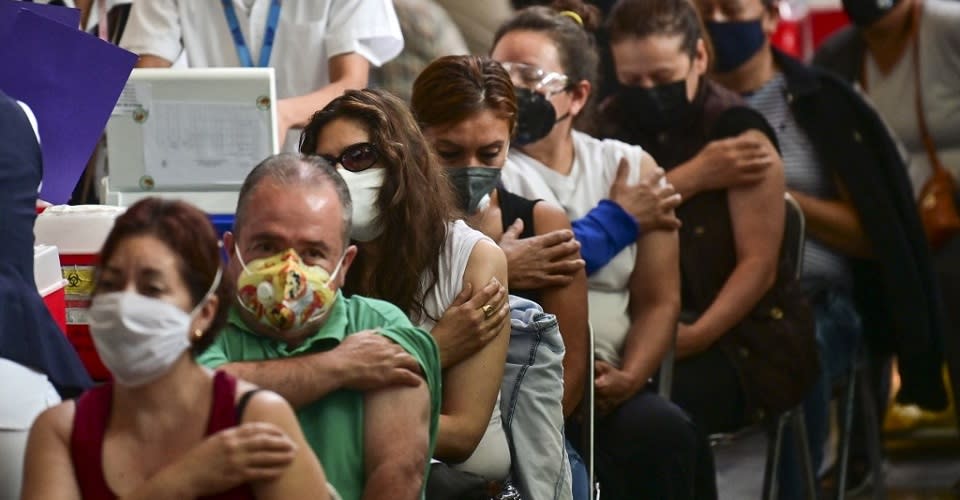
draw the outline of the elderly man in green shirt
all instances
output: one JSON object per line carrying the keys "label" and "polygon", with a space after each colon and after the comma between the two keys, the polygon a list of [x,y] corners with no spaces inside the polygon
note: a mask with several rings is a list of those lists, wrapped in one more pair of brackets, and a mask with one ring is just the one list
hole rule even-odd
{"label": "elderly man in green shirt", "polygon": [[437,347],[430,335],[413,326],[403,311],[386,302],[355,296],[346,299],[339,291],[358,249],[349,244],[352,207],[346,185],[331,165],[319,158],[288,154],[270,157],[251,171],[240,191],[234,233],[223,236],[230,257],[226,275],[236,287],[234,296],[223,302],[231,304],[228,325],[198,361],[221,369],[285,396],[295,408],[309,444],[324,465],[327,476],[344,500],[385,498],[396,499],[420,499],[435,441],[440,406],[441,372]]}

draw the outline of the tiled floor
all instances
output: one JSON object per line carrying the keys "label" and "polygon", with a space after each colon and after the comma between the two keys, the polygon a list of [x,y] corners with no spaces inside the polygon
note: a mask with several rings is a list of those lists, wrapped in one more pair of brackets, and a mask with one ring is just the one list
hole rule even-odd
{"label": "tiled floor", "polygon": [[[953,430],[918,435],[908,439],[887,442],[887,456],[884,466],[889,500],[935,500],[960,499],[960,489],[956,489],[960,476],[960,441]],[[718,483],[721,500],[744,500],[759,499],[763,478],[766,437],[761,433],[753,433],[736,442],[718,447],[715,451],[717,460]],[[870,494],[850,500],[871,499]]]}

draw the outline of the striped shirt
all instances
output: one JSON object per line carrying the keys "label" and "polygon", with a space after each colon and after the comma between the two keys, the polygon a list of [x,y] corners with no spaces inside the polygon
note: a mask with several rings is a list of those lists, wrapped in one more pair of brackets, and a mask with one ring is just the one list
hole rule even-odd
{"label": "striped shirt", "polygon": [[[763,115],[776,131],[783,161],[788,189],[798,191],[822,199],[837,199],[839,194],[830,174],[822,163],[817,160],[815,151],[807,135],[798,125],[789,107],[785,77],[779,73],[756,92],[744,96],[747,103]],[[809,289],[838,288],[851,290],[853,279],[849,263],[845,257],[808,234],[805,244],[801,282]]]}

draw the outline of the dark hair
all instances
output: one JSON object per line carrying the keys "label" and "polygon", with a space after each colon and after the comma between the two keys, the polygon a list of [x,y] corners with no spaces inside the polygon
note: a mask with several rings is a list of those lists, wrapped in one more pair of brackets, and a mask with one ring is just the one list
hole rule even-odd
{"label": "dark hair", "polygon": [[239,192],[233,232],[238,234],[244,228],[249,197],[256,187],[266,179],[284,185],[294,185],[319,187],[328,184],[332,184],[338,196],[343,214],[342,240],[344,248],[349,244],[352,225],[352,202],[346,183],[329,162],[318,156],[293,153],[285,153],[268,157],[255,167],[247,176]]}
{"label": "dark hair", "polygon": [[698,11],[691,0],[619,0],[612,9],[607,25],[612,44],[630,38],[643,39],[654,35],[671,36],[682,35],[682,50],[692,58],[696,56],[698,40],[705,39],[705,30]]}
{"label": "dark hair", "polygon": [[598,55],[593,34],[599,27],[601,20],[601,15],[597,7],[587,4],[580,0],[556,0],[549,6],[533,6],[521,10],[499,27],[494,38],[494,46],[508,33],[515,31],[535,31],[547,35],[557,47],[560,57],[560,63],[572,84],[585,80],[596,84],[598,65]]}
{"label": "dark hair", "polygon": [[[101,250],[100,259],[103,265],[110,261],[121,242],[131,237],[151,236],[165,244],[177,258],[177,271],[187,287],[194,307],[202,301],[210,289],[218,272],[222,267],[217,235],[208,217],[200,210],[185,202],[150,197],[139,201],[118,217]],[[213,341],[225,323],[230,299],[226,280],[222,278],[216,293],[219,299],[218,308],[212,321],[199,339],[193,338],[192,352],[196,355],[203,352]]]}
{"label": "dark hair", "polygon": [[418,321],[427,316],[423,297],[438,283],[439,263],[446,241],[448,224],[458,217],[452,190],[436,158],[405,103],[387,92],[375,89],[348,90],[313,116],[303,132],[301,152],[316,153],[319,133],[335,119],[353,120],[365,126],[371,141],[380,151],[379,165],[385,168],[385,179],[377,199],[379,219],[375,222],[383,228],[383,233],[370,244],[375,246],[375,252],[359,252],[346,279],[344,291],[389,301]]}
{"label": "dark hair", "polygon": [[458,123],[481,111],[489,109],[508,121],[511,134],[516,126],[518,110],[514,88],[509,75],[500,63],[483,56],[458,55],[441,57],[430,64],[414,81],[411,102],[411,108],[422,129]]}

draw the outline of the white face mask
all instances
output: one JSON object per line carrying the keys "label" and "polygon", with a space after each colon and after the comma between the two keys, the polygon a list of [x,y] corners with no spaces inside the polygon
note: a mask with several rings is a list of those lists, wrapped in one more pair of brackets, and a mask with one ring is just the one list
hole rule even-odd
{"label": "white face mask", "polygon": [[140,386],[153,381],[169,371],[173,365],[190,346],[189,330],[194,318],[219,285],[221,274],[219,269],[212,286],[206,295],[189,314],[172,303],[159,299],[148,297],[129,291],[106,293],[95,297],[88,312],[91,336],[101,360],[112,374],[117,384],[132,387]]}
{"label": "white face mask", "polygon": [[358,172],[352,172],[345,169],[337,169],[347,185],[353,205],[351,239],[363,242],[371,241],[376,238],[382,233],[382,229],[377,222],[379,215],[379,210],[377,206],[377,200],[385,178],[385,169],[380,167],[374,167]]}

